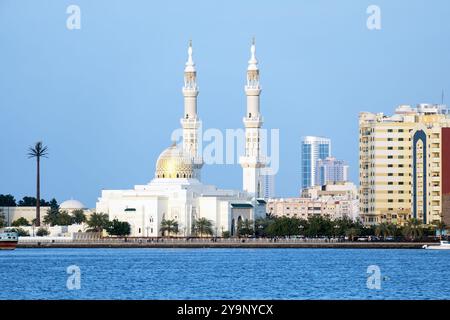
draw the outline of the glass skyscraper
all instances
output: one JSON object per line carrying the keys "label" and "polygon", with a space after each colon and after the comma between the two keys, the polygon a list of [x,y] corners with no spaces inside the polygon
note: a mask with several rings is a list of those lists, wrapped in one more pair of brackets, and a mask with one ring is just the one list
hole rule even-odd
{"label": "glass skyscraper", "polygon": [[306,136],[302,138],[301,147],[301,185],[302,189],[310,187],[314,185],[318,182],[317,161],[320,159],[325,159],[331,156],[331,140],[327,138],[323,137],[311,136]]}

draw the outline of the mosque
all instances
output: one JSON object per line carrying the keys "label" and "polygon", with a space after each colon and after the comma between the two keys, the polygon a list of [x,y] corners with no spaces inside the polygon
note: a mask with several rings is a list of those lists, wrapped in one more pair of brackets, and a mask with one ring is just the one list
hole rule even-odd
{"label": "mosque", "polygon": [[101,196],[96,204],[96,212],[108,213],[110,220],[116,219],[128,222],[131,227],[131,236],[142,237],[152,237],[161,236],[160,228],[162,220],[174,220],[178,222],[179,230],[177,236],[193,236],[192,226],[197,219],[205,218],[212,222],[214,236],[220,236],[227,230],[231,235],[235,235],[240,221],[251,220],[265,216],[266,201],[263,194],[265,180],[262,170],[265,166],[265,158],[261,153],[260,139],[261,135],[262,119],[260,112],[260,91],[258,62],[255,56],[255,42],[251,46],[251,57],[248,63],[246,91],[247,101],[247,110],[243,121],[245,126],[245,155],[240,158],[240,163],[243,169],[243,190],[226,190],[201,183],[201,171],[203,164],[201,153],[198,149],[199,131],[201,123],[197,113],[197,99],[198,93],[196,68],[193,59],[191,42],[188,48],[188,59],[185,65],[183,94],[184,98],[184,112],[181,120],[182,132],[182,145],[173,144],[161,153],[157,160],[154,179],[145,185],[137,185],[131,190],[102,190]]}

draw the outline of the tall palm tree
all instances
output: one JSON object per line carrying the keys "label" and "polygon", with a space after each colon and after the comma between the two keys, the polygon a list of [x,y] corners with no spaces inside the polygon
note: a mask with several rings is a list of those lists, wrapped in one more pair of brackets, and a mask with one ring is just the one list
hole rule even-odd
{"label": "tall palm tree", "polygon": [[414,241],[415,240],[422,237],[423,233],[423,228],[422,223],[419,219],[413,218],[408,221],[403,230],[404,236]]}
{"label": "tall palm tree", "polygon": [[175,219],[169,220],[164,219],[161,221],[161,225],[160,230],[162,234],[163,237],[167,231],[167,235],[170,236],[172,233],[177,234],[179,231],[178,227],[179,227],[178,223]]}
{"label": "tall palm tree", "polygon": [[193,232],[197,235],[203,236],[204,235],[213,235],[213,226],[211,221],[205,218],[200,218],[196,220],[195,219],[193,226],[192,225]]}
{"label": "tall palm tree", "polygon": [[391,236],[395,236],[396,232],[396,227],[394,224],[386,222],[382,222],[377,226],[375,230],[375,234],[378,236],[382,236],[384,240],[387,237]]}
{"label": "tall palm tree", "polygon": [[108,215],[104,213],[101,213],[93,212],[87,221],[87,226],[88,224],[89,228],[87,231],[92,232],[101,232],[105,229],[109,229],[108,228],[110,224]]}
{"label": "tall palm tree", "polygon": [[36,158],[37,168],[36,191],[36,226],[40,226],[40,161],[41,157],[47,157],[48,153],[48,148],[41,143],[43,142],[37,142],[34,146],[30,147],[29,146],[28,158]]}

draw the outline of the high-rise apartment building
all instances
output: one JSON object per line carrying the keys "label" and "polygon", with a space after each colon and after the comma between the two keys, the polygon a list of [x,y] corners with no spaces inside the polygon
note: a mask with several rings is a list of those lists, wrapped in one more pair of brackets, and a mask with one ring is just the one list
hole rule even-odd
{"label": "high-rise apartment building", "polygon": [[344,160],[338,160],[333,157],[328,157],[324,159],[319,159],[317,162],[317,172],[316,176],[317,178],[316,185],[324,185],[339,182],[343,182],[348,181],[348,169],[349,167]]}
{"label": "high-rise apartment building", "polygon": [[310,187],[315,185],[317,180],[317,161],[320,159],[324,159],[331,156],[331,140],[327,138],[322,137],[310,136],[306,136],[302,138],[301,147],[301,185],[302,189]]}
{"label": "high-rise apartment building", "polygon": [[389,222],[402,224],[409,219],[415,217],[426,223],[440,219],[443,215],[441,181],[442,176],[441,167],[444,162],[442,156],[442,128],[450,125],[446,107],[442,105],[421,104],[414,108],[404,105],[398,107],[393,116],[363,112],[359,115],[359,145],[360,209],[363,222],[367,225]]}

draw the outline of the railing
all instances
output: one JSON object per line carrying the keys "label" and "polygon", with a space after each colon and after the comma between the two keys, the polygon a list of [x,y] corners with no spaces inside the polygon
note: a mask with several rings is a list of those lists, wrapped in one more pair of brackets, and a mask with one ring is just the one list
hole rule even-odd
{"label": "railing", "polygon": [[[200,244],[209,245],[213,243],[226,245],[251,244],[257,245],[272,244],[307,244],[360,243],[400,243],[410,243],[410,241],[397,238],[384,241],[380,239],[364,237],[355,237],[355,241],[342,238],[286,238],[282,237],[276,238],[221,238],[217,237],[201,238],[186,238],[180,237],[176,238],[126,237],[110,237],[98,239],[73,239],[69,237],[19,237],[19,244],[28,245],[41,245],[52,244],[92,246],[99,245],[99,246],[116,245],[124,244],[125,246],[142,245],[142,246],[149,245],[178,245],[183,246],[191,244],[202,245]],[[437,237],[427,237],[419,241],[437,241]]]}
{"label": "railing", "polygon": [[150,244],[187,244],[191,243],[196,244],[209,244],[213,242],[216,243],[228,244],[249,243],[259,244],[270,243],[279,243],[283,244],[298,243],[333,243],[352,242],[349,240],[345,240],[341,238],[221,238],[217,237],[201,238],[165,238],[127,237],[121,238],[112,237],[97,239],[74,239],[67,237],[19,237],[19,244],[33,244],[38,243],[47,244],[52,243],[89,244],[93,245],[98,244]]}

